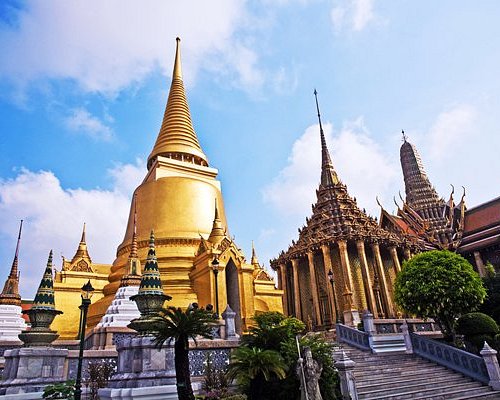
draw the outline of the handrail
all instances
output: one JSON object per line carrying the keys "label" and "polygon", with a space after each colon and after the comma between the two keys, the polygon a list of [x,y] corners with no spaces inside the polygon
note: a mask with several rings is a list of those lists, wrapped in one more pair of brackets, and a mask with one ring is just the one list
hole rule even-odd
{"label": "handrail", "polygon": [[358,348],[365,350],[370,350],[369,338],[369,334],[366,332],[357,330],[357,329],[338,323],[336,325],[336,330],[337,340],[340,342],[344,342]]}
{"label": "handrail", "polygon": [[456,348],[434,340],[426,338],[414,333],[410,333],[414,353],[424,358],[454,370],[474,379],[487,384],[490,380],[484,359],[478,356]]}

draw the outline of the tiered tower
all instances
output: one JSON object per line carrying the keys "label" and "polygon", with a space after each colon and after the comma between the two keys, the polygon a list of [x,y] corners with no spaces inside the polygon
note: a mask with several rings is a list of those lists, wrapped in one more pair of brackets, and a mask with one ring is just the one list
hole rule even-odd
{"label": "tiered tower", "polygon": [[299,239],[270,263],[280,278],[280,287],[285,291],[284,306],[287,313],[295,316],[317,327],[327,327],[335,321],[333,302],[333,294],[330,285],[328,274],[332,269],[334,279],[335,295],[346,323],[356,323],[359,315],[358,310],[369,309],[374,315],[392,317],[396,315],[392,297],[392,285],[395,275],[400,269],[400,259],[403,255],[406,246],[412,246],[398,236],[381,228],[375,219],[369,216],[357,206],[356,200],[349,195],[346,185],[341,182],[335,170],[328,150],[322,125],[317,96],[316,103],[318,115],[322,157],[320,185],[316,192],[318,201],[312,206],[312,216],[306,219],[306,224],[299,231]]}
{"label": "tiered tower", "polygon": [[[220,262],[218,279],[219,309],[223,311],[228,303],[239,315],[244,330],[256,310],[281,310],[281,292],[275,289],[263,292],[256,289],[260,284],[253,276],[253,267],[246,263],[244,255],[228,236],[220,183],[216,178],[218,171],[209,166],[208,160],[201,147],[192,122],[183,83],[180,53],[180,39],[177,39],[175,59],[170,90],[162,123],[155,143],[147,162],[148,170],[144,179],[135,191],[130,211],[128,225],[123,242],[118,246],[117,255],[109,275],[109,283],[104,289],[104,298],[91,305],[89,312],[89,326],[96,325],[105,313],[128,270],[128,257],[131,251],[135,230],[137,239],[137,257],[144,263],[148,253],[149,231],[154,230],[156,238],[155,243],[163,290],[174,298],[169,304],[185,307],[196,301],[202,306],[215,303],[215,281],[211,263],[214,257],[218,257]],[[214,217],[214,198],[218,206]],[[134,229],[134,215],[136,222]]]}
{"label": "tiered tower", "polygon": [[383,226],[392,231],[412,234],[418,238],[424,248],[431,249],[446,249],[455,251],[460,244],[463,233],[465,217],[465,190],[459,203],[455,204],[453,196],[454,192],[454,187],[447,202],[437,194],[436,190],[431,184],[425,171],[419,154],[414,145],[407,141],[407,138],[403,130],[403,143],[400,150],[400,157],[405,185],[406,198],[401,208],[398,206],[397,216],[392,216],[385,214],[386,219],[381,219]]}
{"label": "tiered tower", "polygon": [[21,219],[19,230],[14,258],[12,264],[10,272],[0,296],[0,323],[2,327],[0,331],[0,341],[5,342],[19,342],[18,336],[22,331],[26,329],[26,324],[24,320],[21,316],[21,297],[19,293],[19,280],[18,259],[22,228],[23,221]]}

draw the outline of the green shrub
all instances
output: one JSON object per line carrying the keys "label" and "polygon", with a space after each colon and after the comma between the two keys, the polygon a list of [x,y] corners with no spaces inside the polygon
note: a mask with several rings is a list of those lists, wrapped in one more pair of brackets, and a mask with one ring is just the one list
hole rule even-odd
{"label": "green shrub", "polygon": [[466,337],[466,340],[471,343],[474,347],[475,352],[478,353],[482,350],[485,340],[491,347],[495,347],[494,340],[494,336],[486,334],[477,334],[479,335],[475,335],[468,337]]}
{"label": "green shrub", "polygon": [[73,380],[68,380],[68,381],[51,385],[45,386],[43,394],[43,399],[48,399],[52,400],[59,399],[71,399],[74,397],[75,381]]}
{"label": "green shrub", "polygon": [[492,337],[500,332],[497,324],[494,319],[487,315],[479,312],[472,312],[464,315],[458,319],[457,326],[457,332],[466,336],[466,339],[472,338],[473,336],[482,335],[488,335]]}

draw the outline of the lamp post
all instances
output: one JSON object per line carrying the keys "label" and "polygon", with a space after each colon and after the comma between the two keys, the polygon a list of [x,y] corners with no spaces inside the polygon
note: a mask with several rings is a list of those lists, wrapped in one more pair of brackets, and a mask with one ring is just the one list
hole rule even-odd
{"label": "lamp post", "polygon": [[216,256],[215,256],[211,264],[212,264],[212,269],[214,274],[215,282],[215,301],[216,313],[218,319],[219,317],[219,309],[218,288],[218,280],[219,266],[219,262]]}
{"label": "lamp post", "polygon": [[341,321],[341,319],[339,317],[339,315],[337,307],[336,296],[334,286],[334,274],[331,268],[328,273],[328,277],[331,285],[333,300],[336,318],[336,323],[340,323]]}
{"label": "lamp post", "polygon": [[80,342],[78,362],[77,375],[76,380],[75,387],[74,400],[81,400],[81,383],[82,367],[84,346],[85,332],[86,322],[88,309],[91,302],[91,298],[94,290],[89,280],[86,284],[82,286],[81,291],[82,304],[79,306],[80,310],[80,317],[79,338]]}

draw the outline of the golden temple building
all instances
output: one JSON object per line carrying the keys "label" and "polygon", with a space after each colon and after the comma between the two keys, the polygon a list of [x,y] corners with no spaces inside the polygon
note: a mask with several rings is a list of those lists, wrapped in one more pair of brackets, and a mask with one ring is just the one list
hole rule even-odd
{"label": "golden temple building", "polygon": [[[209,165],[208,159],[201,147],[193,127],[182,78],[180,46],[178,37],[171,86],[161,127],[155,144],[147,161],[147,171],[143,181],[134,192],[128,223],[123,242],[118,246],[116,258],[111,268],[102,298],[92,304],[89,310],[89,328],[98,324],[120,285],[122,276],[127,273],[129,256],[135,228],[137,239],[137,254],[143,266],[147,256],[149,236],[152,229],[155,233],[156,252],[164,291],[173,299],[165,305],[186,307],[191,303],[196,302],[203,306],[210,304],[215,305],[216,289],[212,262],[217,258],[219,262],[218,285],[218,309],[222,312],[228,304],[237,314],[236,325],[238,330],[246,330],[256,312],[269,310],[282,311],[282,291],[275,288],[274,281],[258,263],[247,263],[244,254],[229,235],[220,183],[217,179],[218,170]],[[58,302],[64,312],[68,312],[62,302]],[[78,307],[71,305],[77,311]]]}
{"label": "golden temple building", "polygon": [[54,282],[55,301],[59,309],[64,313],[53,320],[52,329],[58,332],[61,340],[66,340],[77,339],[78,327],[78,323],[80,316],[79,306],[81,305],[81,287],[89,281],[95,289],[93,299],[99,299],[103,297],[103,288],[108,282],[108,276],[111,266],[108,264],[98,264],[93,262],[90,256],[87,248],[85,226],[84,224],[81,239],[75,254],[71,260],[63,258],[61,271],[55,271]]}
{"label": "golden temple building", "polygon": [[[299,231],[299,238],[291,244],[287,250],[281,252],[277,258],[271,261],[271,266],[277,271],[279,278],[279,287],[284,290],[284,309],[287,314],[296,316],[316,329],[329,328],[337,319],[343,319],[347,325],[356,325],[359,321],[360,312],[367,309],[377,318],[397,317],[397,312],[393,299],[393,285],[395,277],[401,268],[401,261],[420,249],[417,240],[410,235],[397,235],[380,227],[376,220],[368,215],[357,206],[356,199],[350,196],[346,186],[339,178],[333,166],[322,127],[318,104],[316,99],[320,131],[322,160],[320,186],[317,190],[317,201],[312,207],[312,216],[306,219],[306,224]],[[329,276],[333,277],[333,292]],[[336,307],[339,315],[335,315]]]}

